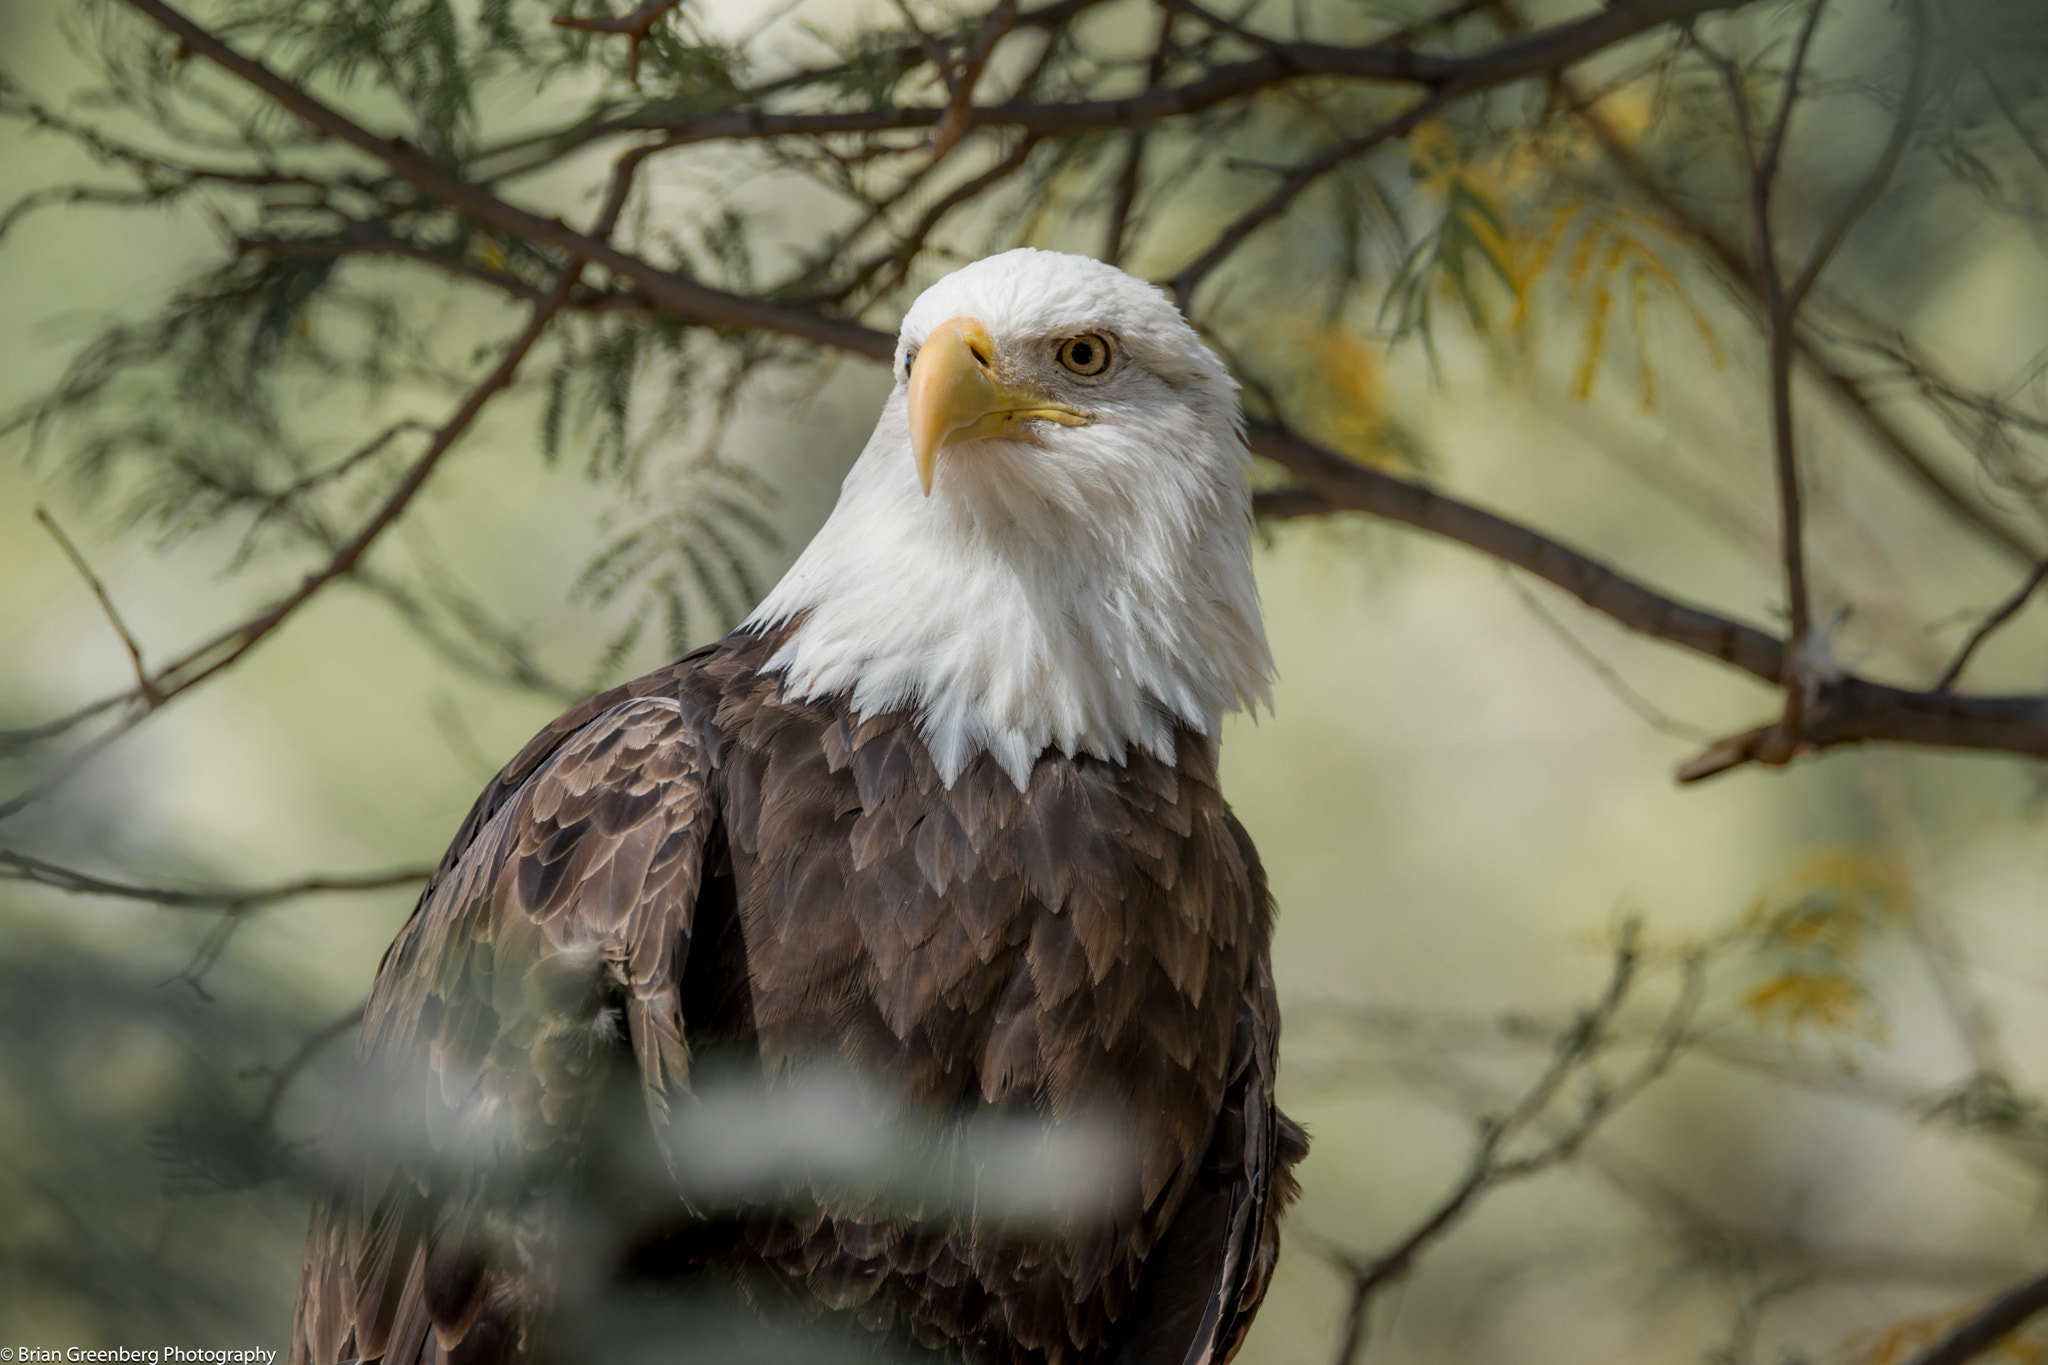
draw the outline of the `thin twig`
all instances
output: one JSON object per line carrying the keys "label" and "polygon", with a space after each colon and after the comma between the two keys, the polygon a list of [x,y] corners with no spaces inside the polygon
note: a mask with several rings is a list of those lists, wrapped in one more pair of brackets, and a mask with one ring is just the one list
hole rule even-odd
{"label": "thin twig", "polygon": [[1251,451],[1277,463],[1302,482],[1325,511],[1361,511],[1457,541],[1559,587],[1593,609],[1628,628],[1727,663],[1773,685],[1783,672],[1783,643],[1762,630],[1667,596],[1556,540],[1423,485],[1354,463],[1279,427],[1257,421],[1246,425]]}
{"label": "thin twig", "polygon": [[[702,325],[736,326],[789,335],[843,349],[865,351],[869,328],[701,285],[621,250],[596,235],[577,232],[563,222],[516,207],[482,187],[468,182],[401,139],[378,136],[254,59],[243,54],[162,0],[125,0],[179,38],[190,49],[266,95],[320,133],[363,151],[433,198],[490,225],[560,251],[572,259],[589,262],[635,282],[666,310]],[[671,140],[634,150],[636,158],[676,142]]]}
{"label": "thin twig", "polygon": [[931,66],[950,97],[957,95],[958,81],[951,56],[935,36],[925,29],[916,17],[907,0],[893,0],[893,4],[912,34],[927,64]]}
{"label": "thin twig", "polygon": [[1380,44],[1390,46],[1405,46],[1435,30],[1453,25],[1497,3],[1497,0],[1460,0],[1441,12],[1406,26],[1378,40]]}
{"label": "thin twig", "polygon": [[285,1061],[272,1065],[250,1067],[239,1073],[243,1080],[268,1080],[269,1088],[254,1120],[258,1127],[269,1127],[284,1096],[291,1084],[327,1046],[357,1028],[363,1020],[368,1002],[364,1000],[332,1020],[308,1031]]}
{"label": "thin twig", "polygon": [[1772,201],[1805,61],[1826,0],[1813,0],[1795,46],[1792,62],[1783,77],[1778,105],[1763,148],[1756,146],[1745,74],[1738,64],[1694,38],[1694,44],[1722,74],[1749,173],[1749,203],[1753,249],[1748,271],[1762,299],[1767,325],[1770,412],[1781,553],[1790,630],[1785,658],[1782,713],[1776,726],[1747,747],[1751,761],[1782,764],[1798,753],[1805,719],[1821,680],[1811,652],[1814,642],[1811,601],[1805,562],[1805,521],[1796,438],[1792,379],[1801,297],[1787,292],[1780,269],[1772,218]]}
{"label": "thin twig", "polygon": [[1933,44],[1922,3],[1908,5],[1910,20],[1908,85],[1886,146],[1852,199],[1840,210],[1819,239],[1797,277],[1785,291],[1785,303],[1795,310],[1806,298],[1848,234],[1875,202],[1889,183],[1906,150],[1924,101],[1926,67]]}
{"label": "thin twig", "polygon": [[130,658],[138,690],[143,698],[152,705],[161,704],[161,698],[146,666],[140,645],[122,619],[105,586],[76,547],[45,507],[37,506],[34,514],[89,586],[109,623],[120,639]]}
{"label": "thin twig", "polygon": [[1184,314],[1192,311],[1193,294],[1204,279],[1234,253],[1251,234],[1283,213],[1303,191],[1334,169],[1395,138],[1404,137],[1427,119],[1470,91],[1455,85],[1442,88],[1413,103],[1396,117],[1364,133],[1345,140],[1294,169],[1276,190],[1225,228],[1198,257],[1176,275],[1171,286],[1178,305]]}
{"label": "thin twig", "polygon": [[1927,856],[1900,767],[1894,762],[1863,764],[1862,773],[1884,836],[1882,844],[1892,868],[1897,901],[1911,938],[1968,1059],[1976,1080],[2001,1079],[2013,1074],[1994,1013],[1973,982],[1971,964],[1959,934],[1942,906],[1925,893]]}
{"label": "thin twig", "polygon": [[1542,601],[1529,587],[1503,566],[1503,577],[1527,609],[1632,712],[1660,733],[1701,743],[1709,742],[1719,737],[1717,732],[1680,721],[1668,714],[1626,680],[1616,668],[1575,635]]}
{"label": "thin twig", "polygon": [[623,17],[586,17],[563,14],[552,15],[551,22],[557,26],[595,34],[623,34],[629,39],[626,72],[628,81],[637,86],[642,44],[647,40],[657,22],[680,5],[684,0],[645,0]]}
{"label": "thin twig", "polygon": [[1481,1121],[1479,1142],[1464,1176],[1434,1208],[1390,1249],[1371,1260],[1340,1250],[1333,1255],[1353,1278],[1333,1365],[1350,1365],[1363,1346],[1372,1300],[1379,1291],[1408,1274],[1421,1254],[1464,1218],[1480,1198],[1493,1188],[1541,1173],[1575,1157],[1598,1126],[1668,1070],[1682,1048],[1701,994],[1701,959],[1687,958],[1679,993],[1659,1029],[1657,1045],[1618,1085],[1596,1091],[1566,1130],[1526,1155],[1509,1159],[1503,1155],[1510,1142],[1549,1109],[1566,1084],[1605,1046],[1608,1030],[1635,983],[1641,959],[1634,926],[1628,926],[1616,951],[1614,968],[1602,997],[1557,1035],[1550,1064],[1505,1115]]}
{"label": "thin twig", "polygon": [[1795,42],[1793,55],[1783,78],[1780,101],[1767,140],[1757,174],[1767,194],[1775,185],[1811,44],[1827,0],[1813,0]]}
{"label": "thin twig", "polygon": [[[1138,191],[1147,136],[1143,129],[1127,134],[1123,158],[1112,199],[1102,260],[1111,265],[1120,265],[1123,257],[1129,220]],[[1152,52],[1148,60],[1146,85],[1148,89],[1157,85],[1163,77],[1172,48],[1174,17],[1171,6],[1162,6]]]}
{"label": "thin twig", "polygon": [[886,269],[888,276],[869,293],[871,298],[884,295],[901,283],[927,238],[951,212],[965,204],[975,201],[989,189],[1026,167],[1039,142],[1034,138],[1025,138],[987,170],[954,188],[936,200],[892,248],[878,253],[854,271],[848,282],[823,301],[840,305]]}
{"label": "thin twig", "polygon": [[996,48],[1017,23],[1016,0],[999,0],[968,43],[956,73],[949,78],[950,94],[946,110],[938,122],[933,139],[932,158],[935,163],[945,158],[975,123],[974,97],[984,71]]}
{"label": "thin twig", "polygon": [[239,913],[310,895],[372,893],[424,882],[432,869],[405,869],[354,876],[314,876],[266,887],[196,889],[163,887],[109,879],[10,850],[0,849],[0,880],[32,883],[72,894],[148,902],[166,908]]}
{"label": "thin twig", "polygon": [[[1164,86],[1131,96],[1065,101],[1014,100],[973,107],[976,126],[1003,126],[1044,136],[1069,136],[1136,129],[1202,111],[1302,79],[1320,76],[1437,88],[1456,85],[1468,94],[1566,67],[1652,29],[1751,4],[1756,0],[1638,0],[1604,7],[1591,14],[1471,54],[1447,55],[1382,44],[1351,47],[1307,42],[1275,43],[1247,61],[1209,67],[1203,76],[1184,85]],[[906,105],[843,111],[776,113],[743,98],[741,108],[681,118],[650,113],[594,123],[579,129],[576,145],[625,133],[661,130],[673,145],[710,141],[878,132],[933,127],[945,117],[948,105]],[[162,0],[126,0],[132,5],[158,7]]]}
{"label": "thin twig", "polygon": [[1947,693],[1952,689],[1981,645],[2020,611],[2044,581],[2048,581],[2048,558],[2044,558],[2013,593],[1987,616],[1958,651],[1931,690],[1936,693]]}

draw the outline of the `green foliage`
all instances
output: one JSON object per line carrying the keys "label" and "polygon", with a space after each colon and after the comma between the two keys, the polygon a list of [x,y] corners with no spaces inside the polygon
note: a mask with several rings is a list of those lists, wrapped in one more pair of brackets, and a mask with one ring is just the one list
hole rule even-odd
{"label": "green foliage", "polygon": [[264,49],[295,80],[318,88],[330,84],[345,90],[371,87],[398,100],[407,113],[413,139],[435,156],[460,163],[474,139],[478,87],[513,64],[530,58],[527,42],[513,15],[513,0],[493,0],[467,18],[451,0],[316,0],[288,5],[242,0],[220,32]]}

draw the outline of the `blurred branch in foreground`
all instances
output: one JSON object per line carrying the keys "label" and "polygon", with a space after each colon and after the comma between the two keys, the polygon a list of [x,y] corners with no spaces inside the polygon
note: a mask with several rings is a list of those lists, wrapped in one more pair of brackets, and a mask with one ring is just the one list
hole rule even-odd
{"label": "blurred branch in foreground", "polygon": [[2048,1310],[2048,1275],[2044,1275],[2017,1286],[1989,1303],[1977,1314],[1951,1331],[1932,1347],[1913,1359],[1910,1365],[1964,1365],[1989,1353],[2038,1314]]}

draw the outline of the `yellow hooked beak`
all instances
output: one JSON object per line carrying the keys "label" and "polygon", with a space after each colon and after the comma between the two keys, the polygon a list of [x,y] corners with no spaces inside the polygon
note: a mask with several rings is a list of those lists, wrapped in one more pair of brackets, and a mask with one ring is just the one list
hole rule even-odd
{"label": "yellow hooked beak", "polygon": [[945,447],[967,441],[1023,434],[1022,424],[1032,419],[1046,419],[1065,425],[1083,425],[1091,419],[1030,386],[1005,384],[996,374],[994,345],[987,329],[977,318],[962,316],[944,322],[927,337],[911,368],[908,384],[908,412],[912,449],[924,495],[930,496],[938,453]]}

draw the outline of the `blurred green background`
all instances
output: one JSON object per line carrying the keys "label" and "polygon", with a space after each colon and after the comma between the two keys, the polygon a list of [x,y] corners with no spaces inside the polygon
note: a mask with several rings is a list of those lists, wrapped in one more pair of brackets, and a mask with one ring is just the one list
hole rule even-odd
{"label": "blurred green background", "polygon": [[[1756,1002],[1762,950],[1728,949],[1707,1003],[1721,1049],[1689,1054],[1558,1171],[1497,1191],[1374,1312],[1368,1358],[1389,1363],[1878,1359],[2041,1260],[2043,1148],[2025,1124],[1963,1121],[1941,1103],[1993,1060],[2023,1098],[2048,1080],[2048,854],[2038,765],[2013,759],[1853,749],[1680,788],[1671,772],[1702,745],[1638,715],[1619,685],[1706,738],[1765,720],[1774,696],[1733,673],[1629,636],[1462,548],[1349,517],[1266,527],[1256,563],[1280,676],[1272,713],[1228,724],[1224,784],[1264,856],[1282,910],[1274,960],[1287,1017],[1282,1102],[1314,1135],[1280,1276],[1243,1358],[1258,1365],[1329,1359],[1345,1305],[1328,1246],[1369,1254],[1400,1236],[1462,1173],[1478,1114],[1502,1110],[1546,1061],[1545,1036],[1602,989],[1618,925],[1640,915],[1648,943],[1673,948],[1740,931],[1748,915],[1815,894],[1869,910],[1850,955],[1863,995],[1842,1015],[1791,1023]],[[220,945],[217,915],[0,882],[0,1343],[282,1345],[304,1229],[304,1199],[237,1166],[225,1122],[257,1113],[300,1039],[359,1000],[413,893],[305,897],[253,915]],[[342,584],[260,650],[0,828],[8,847],[157,886],[252,886],[432,864],[481,784],[561,703],[464,673],[369,595]],[[1741,618],[1778,620],[1761,384],[1752,355],[1711,363],[1684,316],[1657,317],[1655,402],[1645,406],[1625,365],[1574,400],[1575,328],[1540,333],[1515,368],[1473,337],[1363,350],[1355,400],[1400,427],[1439,485]],[[30,458],[17,437],[0,470],[0,721],[24,725],[126,684],[127,655],[34,511],[46,505],[85,551],[152,660],[165,658],[263,602],[293,571],[226,573],[236,537],[216,529],[164,544],[67,480],[61,440]],[[414,507],[401,540],[412,563],[446,565],[563,678],[584,679],[618,622],[566,590],[634,495],[532,454],[541,395],[524,389],[490,411]],[[1883,675],[1936,665],[2014,578],[1855,451],[1855,435],[1808,407],[1824,603],[1855,602],[1836,654]],[[154,213],[65,208],[22,219],[0,245],[0,408],[36,398],[109,318],[144,316],[221,247],[191,204]],[[850,361],[820,386],[773,380],[750,393],[722,449],[777,490],[757,577],[771,582],[825,514],[885,392],[880,368]],[[1948,222],[1942,259],[1904,304],[1923,343],[1969,373],[2002,374],[2048,343],[2048,288],[2033,224],[1986,215]],[[4,0],[0,32],[7,70],[53,92],[81,79],[63,5]],[[2022,615],[1971,677],[1987,689],[2038,687],[2048,655],[2040,607]],[[0,196],[79,173],[74,146],[0,128]],[[282,1093],[281,1127],[309,1139],[323,1126],[345,1042]],[[451,292],[441,326],[483,344],[516,328],[515,309]],[[1273,265],[1271,312],[1318,328],[1312,269]],[[798,231],[802,191],[731,181],[721,192],[757,193]],[[1640,1034],[1670,997],[1662,978],[1623,1017]],[[673,193],[701,192],[711,171],[676,171]],[[438,410],[397,394],[388,415]],[[626,673],[662,660],[646,640]]]}

